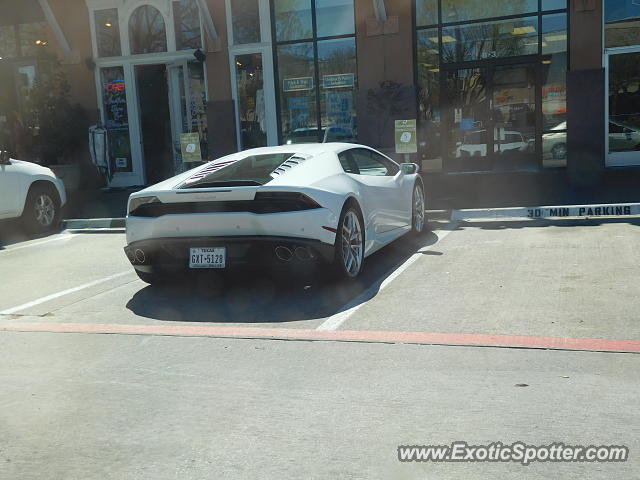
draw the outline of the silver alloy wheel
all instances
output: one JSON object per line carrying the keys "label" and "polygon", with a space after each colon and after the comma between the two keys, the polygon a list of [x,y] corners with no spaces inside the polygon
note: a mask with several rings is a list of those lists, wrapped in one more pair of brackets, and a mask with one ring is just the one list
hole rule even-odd
{"label": "silver alloy wheel", "polygon": [[356,213],[352,210],[348,210],[343,219],[341,232],[342,236],[342,252],[343,264],[346,272],[349,276],[353,277],[357,276],[361,268],[363,257],[363,237],[360,222]]}
{"label": "silver alloy wheel", "polygon": [[54,220],[55,216],[55,205],[52,199],[49,195],[45,193],[41,193],[36,197],[34,206],[35,210],[36,221],[43,227],[47,227],[51,226]]}
{"label": "silver alloy wheel", "polygon": [[418,185],[414,186],[413,217],[413,227],[415,232],[419,233],[423,231],[425,220],[425,208],[424,195],[422,187]]}

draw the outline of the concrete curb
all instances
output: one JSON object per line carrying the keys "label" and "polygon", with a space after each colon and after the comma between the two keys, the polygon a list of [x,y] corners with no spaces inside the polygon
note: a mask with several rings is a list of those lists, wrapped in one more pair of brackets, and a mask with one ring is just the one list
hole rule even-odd
{"label": "concrete curb", "polygon": [[110,228],[125,228],[125,218],[91,218],[89,219],[71,219],[63,220],[63,227],[66,229],[87,229]]}
{"label": "concrete curb", "polygon": [[561,219],[568,218],[619,218],[640,216],[640,203],[627,203],[625,204],[603,204],[581,205],[543,206],[499,208],[473,209],[465,209],[451,210],[451,221],[466,221],[471,220],[480,221],[513,220]]}

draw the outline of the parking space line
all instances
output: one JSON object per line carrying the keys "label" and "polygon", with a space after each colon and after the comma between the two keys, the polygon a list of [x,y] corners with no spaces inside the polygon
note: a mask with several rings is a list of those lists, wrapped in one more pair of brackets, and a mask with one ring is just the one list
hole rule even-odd
{"label": "parking space line", "polygon": [[69,232],[65,232],[58,235],[59,236],[38,242],[31,243],[14,247],[5,247],[4,249],[0,250],[0,254],[4,253],[8,253],[26,248],[28,248],[62,240],[67,240],[77,235]]}
{"label": "parking space line", "polygon": [[245,327],[234,327],[211,325],[151,325],[33,322],[0,321],[0,332],[28,332],[72,334],[104,334],[223,338],[246,339],[355,342],[366,343],[388,343],[477,347],[521,348],[530,349],[561,350],[600,352],[640,353],[640,340],[634,339],[580,338],[535,336],[500,334],[421,332],[409,331],[380,331],[358,330],[321,331],[309,329]]}
{"label": "parking space line", "polygon": [[[393,268],[384,275],[365,290],[357,297],[349,302],[341,308],[339,312],[326,319],[316,330],[323,331],[330,331],[338,329],[343,323],[359,309],[363,306],[391,283],[417,260],[423,256],[420,251],[414,254],[401,264]],[[457,227],[457,222],[451,222],[445,226],[442,230],[434,231],[438,238],[436,244],[442,240]]]}
{"label": "parking space line", "polygon": [[98,285],[123,276],[134,273],[133,269],[122,272],[90,282],[49,295],[11,308],[0,311],[0,315],[6,315],[14,313],[55,299],[64,296]]}

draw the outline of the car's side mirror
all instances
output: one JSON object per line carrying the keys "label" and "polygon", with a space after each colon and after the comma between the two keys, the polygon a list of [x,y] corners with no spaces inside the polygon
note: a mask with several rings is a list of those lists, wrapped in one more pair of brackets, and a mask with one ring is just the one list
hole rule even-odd
{"label": "car's side mirror", "polygon": [[10,164],[10,155],[8,151],[0,151],[0,164],[1,164],[5,165]]}
{"label": "car's side mirror", "polygon": [[402,163],[400,166],[403,173],[407,175],[414,174],[418,172],[418,165],[414,163]]}

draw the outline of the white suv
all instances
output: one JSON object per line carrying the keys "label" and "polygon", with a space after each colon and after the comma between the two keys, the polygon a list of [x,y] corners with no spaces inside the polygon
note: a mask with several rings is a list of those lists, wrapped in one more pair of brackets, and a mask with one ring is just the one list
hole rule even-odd
{"label": "white suv", "polygon": [[36,164],[10,158],[8,152],[0,151],[0,220],[15,218],[21,218],[25,228],[32,233],[40,233],[52,230],[59,225],[61,208],[66,202],[66,195],[63,183],[50,169]]}

